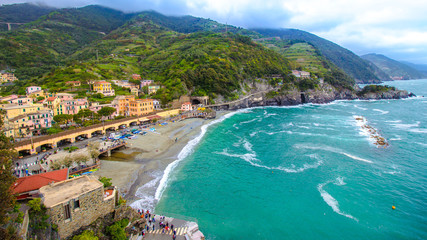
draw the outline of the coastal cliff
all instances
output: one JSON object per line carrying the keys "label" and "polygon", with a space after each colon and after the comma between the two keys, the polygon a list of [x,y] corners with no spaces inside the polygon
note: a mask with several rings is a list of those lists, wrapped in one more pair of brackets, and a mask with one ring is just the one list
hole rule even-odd
{"label": "coastal cliff", "polygon": [[310,89],[303,92],[295,88],[286,90],[277,91],[273,89],[270,91],[264,91],[252,94],[248,96],[235,101],[216,105],[214,108],[218,110],[234,110],[244,108],[262,106],[289,106],[309,103],[322,104],[329,103],[335,100],[353,100],[357,99],[364,100],[395,99],[399,99],[411,97],[415,95],[404,90],[398,90],[391,87],[374,85],[370,85],[362,89],[356,86],[354,90],[348,89],[339,89],[335,88],[329,84],[324,83],[319,85],[314,89]]}

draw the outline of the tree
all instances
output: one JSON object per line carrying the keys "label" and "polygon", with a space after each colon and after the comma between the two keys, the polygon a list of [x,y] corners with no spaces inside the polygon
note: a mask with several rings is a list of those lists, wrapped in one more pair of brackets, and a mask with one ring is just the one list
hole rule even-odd
{"label": "tree", "polygon": [[73,159],[69,156],[67,154],[67,157],[66,155],[62,161],[62,163],[65,167],[69,168],[71,167],[73,163]]}
{"label": "tree", "polygon": [[[12,171],[13,162],[12,159],[18,155],[14,149],[13,138],[6,136],[2,130],[0,133],[0,198],[0,237],[7,233],[3,227],[8,223],[9,219],[8,214],[12,209],[15,203],[15,198],[12,192],[12,186],[16,179]],[[0,128],[4,127],[3,126],[3,117],[4,113],[2,110],[0,113]],[[7,236],[11,237],[9,232]]]}
{"label": "tree", "polygon": [[116,113],[116,108],[110,107],[105,107],[101,108],[98,112],[98,114],[102,116],[107,117],[109,118],[115,111]]}
{"label": "tree", "polygon": [[105,177],[100,177],[99,180],[101,182],[104,184],[104,188],[112,186],[111,180],[113,179]]}
{"label": "tree", "polygon": [[64,124],[67,123],[73,119],[73,115],[67,114],[60,114],[53,117],[53,118],[56,123]]}
{"label": "tree", "polygon": [[83,120],[86,119],[92,119],[94,112],[88,109],[81,109],[77,114],[73,115],[73,117],[74,121],[79,123],[79,124],[83,123]]}

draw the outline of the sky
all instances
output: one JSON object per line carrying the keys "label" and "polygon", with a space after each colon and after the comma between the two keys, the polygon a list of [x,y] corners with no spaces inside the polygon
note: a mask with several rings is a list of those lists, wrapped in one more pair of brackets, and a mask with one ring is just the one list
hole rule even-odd
{"label": "sky", "polygon": [[[307,31],[336,43],[350,50],[359,55],[374,53],[382,54],[399,61],[407,61],[422,64],[427,64],[427,0],[287,0],[38,0],[38,2],[57,7],[80,7],[91,4],[97,4],[128,12],[147,10],[154,10],[167,15],[189,15],[211,19],[223,23],[246,28],[262,27],[267,28],[294,28]],[[0,0],[4,4],[24,2],[32,2],[25,0]]]}

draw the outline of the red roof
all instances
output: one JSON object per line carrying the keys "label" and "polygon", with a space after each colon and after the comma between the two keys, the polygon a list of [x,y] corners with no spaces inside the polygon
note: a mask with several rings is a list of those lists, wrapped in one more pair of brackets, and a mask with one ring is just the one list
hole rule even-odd
{"label": "red roof", "polygon": [[51,97],[47,98],[47,101],[53,101],[57,98],[55,97]]}
{"label": "red roof", "polygon": [[68,169],[66,168],[64,169],[58,170],[40,174],[34,175],[29,176],[20,178],[14,183],[13,188],[13,193],[16,194],[23,193],[35,190],[37,190],[42,187],[47,185],[52,182],[59,182],[68,179]]}
{"label": "red roof", "polygon": [[151,116],[147,116],[147,118],[151,120],[154,119],[161,119],[162,117],[157,115],[153,115]]}
{"label": "red roof", "polygon": [[191,105],[191,103],[190,102],[186,102],[181,105]]}

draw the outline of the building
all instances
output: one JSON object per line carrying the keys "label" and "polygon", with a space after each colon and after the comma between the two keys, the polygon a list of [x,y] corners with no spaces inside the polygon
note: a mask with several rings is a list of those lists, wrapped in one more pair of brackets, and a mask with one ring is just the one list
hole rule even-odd
{"label": "building", "polygon": [[3,129],[7,137],[23,137],[35,135],[39,135],[42,128],[48,128],[52,126],[53,115],[51,110],[43,107],[41,104],[21,105],[9,104],[11,105],[1,108],[6,112],[4,120],[4,127]]}
{"label": "building", "polygon": [[61,104],[61,99],[57,97],[49,97],[43,101],[43,105],[47,108],[51,109],[52,110],[54,115],[58,115],[58,109],[60,102]]}
{"label": "building", "polygon": [[125,88],[131,89],[134,88],[138,88],[139,90],[140,86],[138,85],[133,83],[126,80],[112,80],[112,82],[118,86]]}
{"label": "building", "polygon": [[8,73],[4,72],[6,73],[0,73],[0,81],[1,83],[10,82],[16,81],[18,80],[13,73]]}
{"label": "building", "polygon": [[153,104],[153,100],[151,99],[136,99],[138,100],[131,101],[130,104],[130,116],[141,116],[150,113],[154,111]]}
{"label": "building", "polygon": [[148,94],[152,94],[156,93],[159,88],[160,90],[160,86],[156,85],[151,85],[149,86],[148,87]]}
{"label": "building", "polygon": [[93,91],[103,94],[105,96],[114,96],[115,94],[115,92],[111,85],[111,83],[106,81],[98,81],[93,84]]}
{"label": "building", "polygon": [[138,96],[139,94],[139,90],[136,88],[131,88],[131,92],[133,95]]}
{"label": "building", "polygon": [[60,239],[65,239],[69,237],[76,231],[82,227],[87,226],[94,222],[97,218],[102,217],[114,211],[118,195],[116,189],[112,187],[105,189],[102,183],[94,176],[83,175],[79,177],[47,185],[43,187],[39,190],[43,203],[47,209],[47,213],[50,217],[51,223],[57,225],[58,232]]}
{"label": "building", "polygon": [[33,103],[33,99],[25,96],[18,96],[20,97],[12,98],[6,102],[10,103],[8,104],[24,105],[31,104]]}
{"label": "building", "polygon": [[161,106],[159,101],[155,99],[153,99],[153,107],[155,111],[161,110]]}
{"label": "building", "polygon": [[63,181],[68,179],[68,169],[67,168],[63,169],[39,174],[23,177],[17,179],[13,186],[13,194],[16,194],[18,200],[23,200],[28,199],[35,198],[39,196],[39,189],[42,187],[47,185],[51,183]]}
{"label": "building", "polygon": [[76,95],[77,94],[63,93],[57,93],[53,95],[58,98],[62,101],[71,100],[73,100]]}
{"label": "building", "polygon": [[305,71],[292,70],[292,73],[295,77],[300,78],[310,78],[310,73]]}
{"label": "building", "polygon": [[27,98],[28,97],[33,99],[33,102],[36,102],[39,97],[47,98],[46,97],[46,95],[44,91],[42,90],[39,90],[35,91],[31,92],[33,93],[27,94]]}
{"label": "building", "polygon": [[91,103],[91,107],[90,105],[89,110],[93,111],[94,113],[98,113],[98,111],[102,109],[104,107],[111,107],[116,109],[116,112],[115,112],[108,117],[114,117],[118,115],[118,109],[116,105],[112,104],[103,104],[95,103]]}
{"label": "building", "polygon": [[37,86],[31,86],[26,88],[26,92],[27,96],[34,92],[36,92],[41,90],[41,87]]}
{"label": "building", "polygon": [[112,102],[113,106],[114,104],[118,110],[118,113],[119,115],[128,116],[130,115],[130,109],[129,111],[130,106],[130,102],[135,100],[135,96],[133,95],[126,95],[124,96],[117,96]]}
{"label": "building", "polygon": [[140,86],[141,84],[141,88],[145,86],[148,86],[154,83],[154,81],[152,80],[142,80]]}
{"label": "building", "polygon": [[72,114],[77,114],[80,110],[88,108],[89,105],[87,99],[85,98],[81,99],[79,99],[65,100],[61,101],[57,107],[55,115],[62,114],[69,114],[74,115]]}
{"label": "building", "polygon": [[138,74],[132,74],[132,79],[135,80],[141,80],[141,76]]}
{"label": "building", "polygon": [[81,86],[81,82],[79,81],[68,81],[64,84],[69,85],[73,87],[77,87]]}
{"label": "building", "polygon": [[181,109],[183,111],[189,111],[193,110],[191,102],[186,102],[182,104]]}

